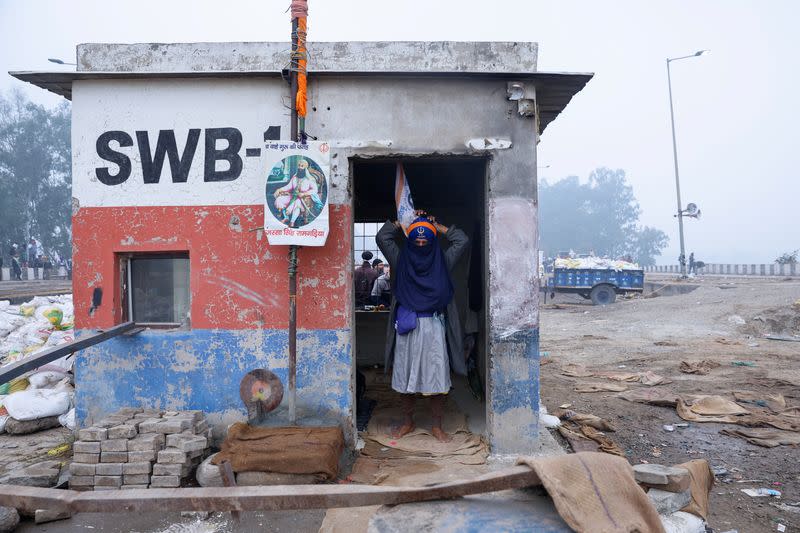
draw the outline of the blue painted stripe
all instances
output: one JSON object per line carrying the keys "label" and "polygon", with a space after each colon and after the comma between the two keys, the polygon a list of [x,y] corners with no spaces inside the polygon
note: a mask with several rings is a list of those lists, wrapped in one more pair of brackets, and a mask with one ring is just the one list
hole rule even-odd
{"label": "blue painted stripe", "polygon": [[[75,365],[76,389],[76,413],[80,425],[98,420],[107,414],[125,406],[141,406],[169,409],[199,409],[223,421],[246,418],[246,412],[239,396],[239,382],[247,372],[256,368],[265,368],[274,372],[286,386],[288,375],[288,332],[284,330],[195,330],[169,331],[148,330],[133,336],[117,337],[78,353]],[[345,428],[352,423],[351,360],[351,330],[298,330],[297,406],[299,415],[341,422]],[[286,394],[283,403],[276,413],[285,410]]]}

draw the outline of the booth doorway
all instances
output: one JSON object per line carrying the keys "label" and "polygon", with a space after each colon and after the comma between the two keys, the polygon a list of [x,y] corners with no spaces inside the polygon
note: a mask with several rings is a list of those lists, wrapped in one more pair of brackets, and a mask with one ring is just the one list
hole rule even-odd
{"label": "booth doorway", "polygon": [[[456,226],[465,232],[470,239],[469,246],[452,273],[460,319],[465,338],[465,356],[472,369],[469,378],[453,375],[453,386],[448,401],[455,403],[460,411],[466,414],[469,428],[474,434],[485,434],[486,414],[487,335],[486,318],[487,287],[486,280],[486,213],[487,159],[483,157],[418,157],[412,158],[351,159],[354,217],[353,240],[353,264],[356,268],[362,264],[362,252],[370,251],[374,257],[384,260],[375,242],[376,231],[387,221],[397,219],[394,199],[395,171],[398,161],[403,164],[415,206],[433,215],[446,226]],[[371,414],[371,404],[364,398],[375,376],[384,373],[384,359],[389,311],[354,304],[356,384],[356,411],[359,430],[363,430]]]}

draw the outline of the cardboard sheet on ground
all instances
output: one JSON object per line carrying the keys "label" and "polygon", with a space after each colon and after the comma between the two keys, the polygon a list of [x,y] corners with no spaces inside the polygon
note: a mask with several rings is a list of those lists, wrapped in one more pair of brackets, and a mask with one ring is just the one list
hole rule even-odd
{"label": "cardboard sheet on ground", "polygon": [[520,458],[517,463],[529,465],[537,473],[561,516],[571,528],[577,531],[619,531],[664,532],[663,526],[653,505],[642,489],[635,482],[630,464],[625,459],[605,454],[583,452],[569,455],[543,458]]}
{"label": "cardboard sheet on ground", "polygon": [[741,438],[752,444],[770,448],[783,445],[792,446],[800,445],[800,433],[791,431],[786,431],[770,428],[727,428],[720,431],[721,434]]}

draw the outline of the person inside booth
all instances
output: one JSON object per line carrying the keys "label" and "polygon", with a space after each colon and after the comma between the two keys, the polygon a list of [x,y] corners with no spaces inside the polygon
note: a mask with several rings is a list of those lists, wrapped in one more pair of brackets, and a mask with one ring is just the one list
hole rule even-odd
{"label": "person inside booth", "polygon": [[[397,439],[415,430],[414,411],[417,395],[429,396],[432,415],[432,433],[437,440],[447,442],[452,439],[442,428],[445,399],[451,388],[450,371],[466,376],[467,370],[463,354],[461,326],[454,296],[452,270],[467,248],[469,240],[463,231],[453,226],[447,227],[423,211],[416,211],[416,218],[405,230],[399,222],[386,222],[376,236],[376,243],[388,262],[393,280],[393,289],[390,318],[387,330],[385,368],[392,366],[392,388],[402,394],[403,421],[392,434]],[[447,240],[450,245],[444,252],[439,243],[440,238]]]}

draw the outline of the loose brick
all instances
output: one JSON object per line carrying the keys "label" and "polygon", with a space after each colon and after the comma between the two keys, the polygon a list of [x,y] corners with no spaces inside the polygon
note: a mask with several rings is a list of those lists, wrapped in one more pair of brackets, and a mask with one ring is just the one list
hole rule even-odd
{"label": "loose brick", "polygon": [[207,421],[203,419],[197,422],[195,422],[193,430],[195,434],[201,435],[205,433],[208,429],[208,425]]}
{"label": "loose brick", "polygon": [[152,476],[151,479],[150,486],[154,488],[158,487],[167,488],[175,488],[180,487],[180,476]]}
{"label": "loose brick", "polygon": [[149,486],[149,484],[144,484],[128,485],[122,484],[124,485],[120,488],[123,490],[142,489],[147,489]]}
{"label": "loose brick", "polygon": [[88,453],[99,454],[101,451],[100,441],[75,441],[73,444],[73,453]]}
{"label": "loose brick", "polygon": [[147,451],[158,450],[164,446],[165,441],[165,437],[163,434],[155,433],[140,433],[137,437],[128,441],[128,451]]}
{"label": "loose brick", "polygon": [[127,420],[126,420],[124,424],[124,425],[128,425],[134,427],[137,431],[138,434],[139,427],[141,423],[143,420],[141,419],[131,418]]}
{"label": "loose brick", "polygon": [[188,453],[188,457],[192,460],[198,460],[202,457],[204,453],[204,449],[199,449],[201,450],[195,450],[190,452],[186,452]]}
{"label": "loose brick", "polygon": [[79,476],[94,476],[95,474],[96,464],[79,463],[73,462],[69,465],[69,471],[72,477]]}
{"label": "loose brick", "polygon": [[127,463],[100,463],[96,466],[96,470],[95,475],[108,476],[119,476],[123,474],[123,465]]}
{"label": "loose brick", "polygon": [[78,439],[81,441],[101,441],[107,439],[107,429],[98,427],[90,427],[83,429],[79,430],[78,435]]}
{"label": "loose brick", "polygon": [[205,437],[185,434],[177,434],[167,435],[166,443],[168,447],[174,447],[186,452],[191,452],[205,449],[207,446],[207,441]]}
{"label": "loose brick", "polygon": [[122,476],[99,476],[95,475],[95,487],[110,487],[117,488],[121,487],[122,483]]}
{"label": "loose brick", "polygon": [[123,474],[151,474],[152,465],[150,462],[130,462],[123,465]]}
{"label": "loose brick", "polygon": [[123,424],[109,428],[108,433],[109,439],[129,439],[134,438],[137,434],[137,429],[132,425]]}
{"label": "loose brick", "polygon": [[657,489],[650,489],[647,494],[659,514],[668,515],[681,510],[691,502],[691,491],[687,490],[683,492],[670,492]]}
{"label": "loose brick", "polygon": [[101,452],[128,452],[128,439],[110,439],[101,442]]}
{"label": "loose brick", "polygon": [[677,478],[688,477],[689,473],[687,469],[678,467],[669,467],[657,464],[638,464],[633,466],[635,480],[641,483],[646,483],[654,485],[667,485],[671,480],[676,480]]}
{"label": "loose brick", "polygon": [[130,474],[123,476],[123,481],[125,485],[133,485],[148,484],[150,481],[150,474]]}
{"label": "loose brick", "polygon": [[191,418],[194,423],[201,421],[204,417],[203,411],[199,410],[188,410],[179,412],[178,417],[186,417]]}
{"label": "loose brick", "polygon": [[95,482],[95,476],[81,476],[71,475],[69,482],[70,487],[93,487]]}
{"label": "loose brick", "polygon": [[100,462],[100,454],[78,453],[73,453],[73,461],[80,463],[95,464]]}
{"label": "loose brick", "polygon": [[141,413],[134,414],[134,418],[161,418],[163,414],[163,410],[155,409],[143,409]]}
{"label": "loose brick", "polygon": [[107,429],[121,424],[126,421],[126,417],[107,417],[98,422],[94,424],[95,426]]}
{"label": "loose brick", "polygon": [[187,454],[179,449],[173,448],[167,448],[158,452],[158,463],[177,464],[183,464],[187,462],[188,458]]}
{"label": "loose brick", "polygon": [[102,452],[100,456],[100,463],[124,463],[128,461],[128,452]]}
{"label": "loose brick", "polygon": [[192,420],[187,418],[172,417],[163,419],[157,424],[155,426],[155,432],[166,434],[180,433],[185,430],[192,428],[193,424]]}
{"label": "loose brick", "polygon": [[152,474],[155,476],[176,476],[185,477],[189,474],[190,470],[189,466],[182,464],[171,464],[157,463],[153,465]]}
{"label": "loose brick", "polygon": [[147,451],[128,451],[128,459],[130,463],[146,462],[155,462],[157,453],[155,450],[151,450]]}
{"label": "loose brick", "polygon": [[139,433],[157,433],[157,427],[159,423],[163,420],[159,418],[149,418],[142,421],[139,426]]}

